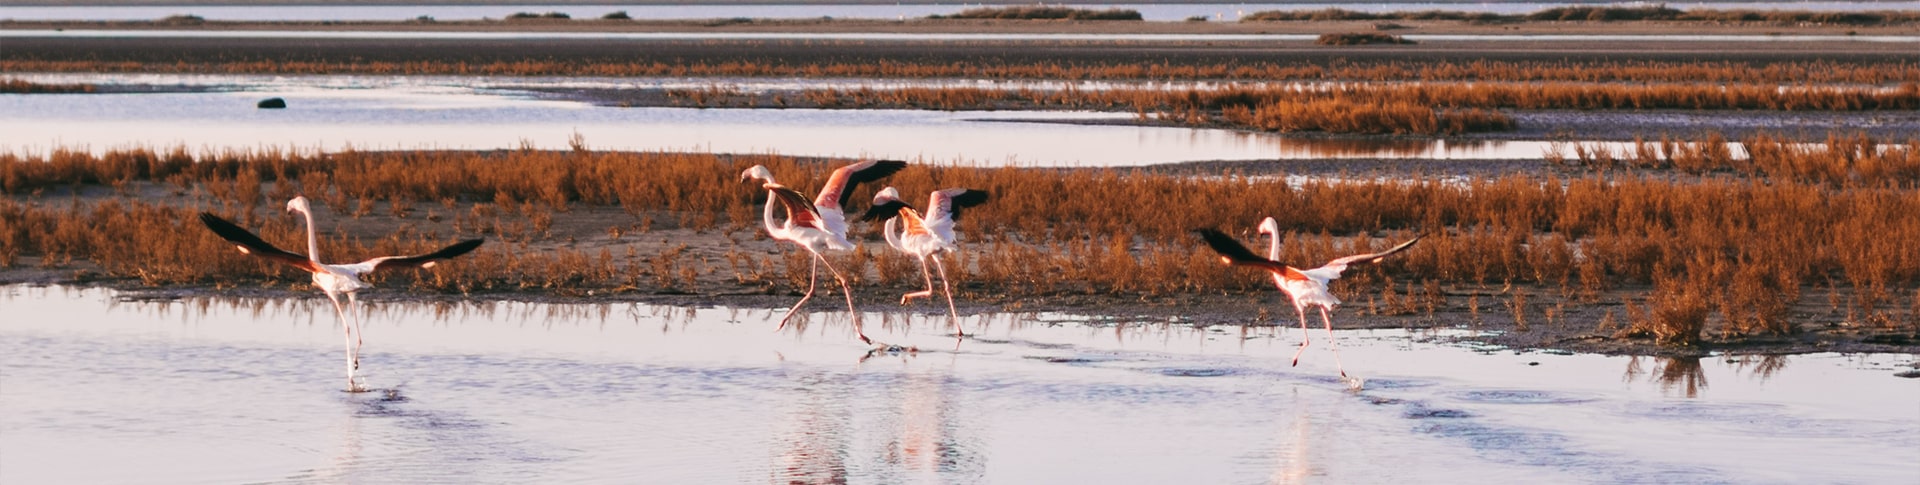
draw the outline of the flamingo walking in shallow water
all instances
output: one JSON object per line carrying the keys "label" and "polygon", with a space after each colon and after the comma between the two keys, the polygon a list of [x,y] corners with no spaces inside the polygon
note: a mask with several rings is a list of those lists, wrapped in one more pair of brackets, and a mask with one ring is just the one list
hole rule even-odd
{"label": "flamingo walking in shallow water", "polygon": [[957,335],[961,334],[957,321],[957,312],[944,266],[938,255],[942,253],[956,251],[954,227],[962,209],[985,203],[990,195],[985,191],[961,188],[951,188],[932,192],[927,206],[929,211],[924,218],[912,207],[900,199],[898,190],[888,186],[876,194],[872,206],[861,218],[866,221],[885,218],[884,236],[890,247],[915,257],[920,265],[927,286],[925,290],[903,295],[901,305],[908,304],[913,298],[930,297],[933,293],[932,279],[928,269],[928,260],[932,259],[933,265],[940,273],[942,289],[949,305],[950,321]]}
{"label": "flamingo walking in shallow water", "polygon": [[[809,288],[801,300],[786,312],[776,330],[783,329],[796,311],[808,301],[815,292],[819,265],[825,264],[843,288],[858,338],[866,343],[873,343],[862,331],[859,312],[854,307],[849,286],[844,276],[822,255],[826,250],[847,251],[854,249],[854,244],[846,239],[847,225],[843,208],[858,184],[880,179],[902,170],[907,162],[892,160],[874,160],[847,165],[836,169],[814,200],[810,202],[798,192],[775,181],[770,171],[763,166],[756,165],[744,171],[741,176],[742,181],[760,180],[769,193],[762,220],[770,237],[798,245],[812,255]],[[785,222],[777,220],[776,202],[785,209]]]}
{"label": "flamingo walking in shallow water", "polygon": [[[483,239],[466,240],[427,254],[396,257],[378,257],[354,264],[325,264],[320,261],[312,212],[306,197],[296,197],[287,203],[287,210],[301,213],[304,217],[309,253],[305,256],[280,249],[266,242],[251,232],[210,213],[200,213],[200,220],[217,235],[235,244],[240,252],[287,264],[311,273],[313,285],[326,294],[335,308],[346,336],[348,392],[362,392],[367,389],[357,379],[358,356],[362,341],[362,330],[357,313],[357,291],[371,287],[361,280],[360,276],[378,271],[406,268],[425,268],[434,266],[438,261],[455,257],[471,252],[483,243]],[[340,297],[343,293],[349,302],[343,307]]]}
{"label": "flamingo walking in shallow water", "polygon": [[1274,260],[1279,254],[1281,244],[1278,222],[1269,216],[1263,220],[1259,228],[1260,233],[1271,238],[1269,257],[1260,257],[1232,237],[1213,229],[1200,229],[1196,231],[1212,249],[1221,255],[1223,262],[1230,265],[1251,266],[1268,271],[1279,289],[1290,297],[1301,321],[1303,340],[1292,361],[1296,367],[1301,354],[1309,344],[1307,309],[1312,306],[1318,309],[1328,334],[1329,347],[1334,353],[1341,378],[1347,379],[1331,329],[1330,314],[1341,302],[1328,291],[1329,282],[1340,277],[1350,264],[1363,263],[1376,263],[1415,244],[1420,238],[1416,237],[1382,252],[1348,256],[1335,259],[1320,267],[1306,270],[1300,270]]}

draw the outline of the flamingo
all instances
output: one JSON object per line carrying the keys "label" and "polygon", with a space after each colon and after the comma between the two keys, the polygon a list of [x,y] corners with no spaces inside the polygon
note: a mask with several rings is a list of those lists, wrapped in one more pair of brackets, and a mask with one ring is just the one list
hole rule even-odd
{"label": "flamingo", "polygon": [[[761,165],[755,165],[741,173],[741,181],[760,180],[769,193],[763,216],[764,226],[770,237],[798,245],[812,255],[809,288],[803,298],[787,311],[776,330],[783,330],[794,313],[811,298],[817,286],[818,267],[824,263],[842,287],[853,318],[857,336],[864,343],[872,344],[861,328],[860,315],[854,307],[849,286],[843,275],[823,257],[823,250],[850,251],[856,246],[846,238],[847,225],[843,209],[858,184],[880,179],[904,169],[906,162],[895,160],[871,160],[841,167],[835,170],[814,200],[810,202],[798,192],[776,182],[769,170]],[[786,218],[783,223],[776,220],[776,203],[785,208]]]}
{"label": "flamingo", "polygon": [[[362,331],[357,314],[357,291],[371,287],[359,277],[378,271],[406,268],[429,268],[444,260],[471,252],[483,243],[483,239],[465,240],[430,253],[412,256],[393,256],[372,258],[356,264],[325,264],[320,261],[313,217],[307,198],[300,196],[287,202],[287,211],[301,213],[304,217],[309,253],[305,256],[277,248],[253,233],[213,214],[204,212],[200,214],[200,221],[220,237],[235,244],[240,252],[287,264],[311,273],[312,283],[330,299],[346,332],[348,392],[363,392],[367,390],[357,378],[358,358]],[[348,302],[344,309],[340,297],[344,293]]]}
{"label": "flamingo", "polygon": [[1382,252],[1348,256],[1335,259],[1320,267],[1307,270],[1301,270],[1273,260],[1279,256],[1280,246],[1279,224],[1269,216],[1259,226],[1260,233],[1271,238],[1269,257],[1260,257],[1232,237],[1213,229],[1201,229],[1195,230],[1212,249],[1222,256],[1222,261],[1228,265],[1251,266],[1266,270],[1270,273],[1278,289],[1289,296],[1300,318],[1303,340],[1292,359],[1292,365],[1297,366],[1300,355],[1309,346],[1307,308],[1312,307],[1318,308],[1328,334],[1329,346],[1334,353],[1337,367],[1343,380],[1349,379],[1339,358],[1337,346],[1331,331],[1330,312],[1342,303],[1328,291],[1329,282],[1340,277],[1350,264],[1363,263],[1377,263],[1387,257],[1413,246],[1421,237],[1416,237]]}
{"label": "flamingo", "polygon": [[950,319],[957,336],[961,334],[948,278],[938,254],[957,250],[953,229],[962,209],[985,203],[990,195],[984,191],[962,188],[951,188],[932,192],[928,201],[929,212],[925,218],[899,197],[899,193],[894,187],[886,187],[876,194],[872,207],[861,217],[864,222],[886,217],[884,235],[890,247],[913,256],[919,263],[927,286],[926,290],[902,295],[901,304],[906,305],[914,298],[930,297],[933,293],[933,285],[927,263],[930,256],[941,277],[942,289],[949,304]]}

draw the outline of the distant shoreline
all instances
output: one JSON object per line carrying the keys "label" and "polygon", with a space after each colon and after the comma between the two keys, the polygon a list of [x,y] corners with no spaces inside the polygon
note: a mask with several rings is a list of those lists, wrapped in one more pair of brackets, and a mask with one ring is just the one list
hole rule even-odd
{"label": "distant shoreline", "polygon": [[[208,1],[146,0],[88,1],[31,0],[0,2],[3,7],[54,6],[341,6],[408,5],[729,5],[955,5],[1032,5],[1037,2],[1018,0],[978,0],[962,2],[950,0],[842,0],[820,1],[786,0],[469,0],[293,0],[212,0]],[[1266,0],[1254,2],[1231,2],[1220,0],[1105,0],[1082,2],[1049,2],[1054,5],[1139,5],[1168,4],[1275,4],[1322,5],[1326,4],[1373,5],[1380,3],[1351,0]],[[1603,5],[1625,3],[1611,0],[1570,0],[1549,2],[1522,0],[1420,0],[1418,4],[1519,4],[1546,3],[1580,5]],[[1873,4],[1906,2],[1880,0],[1866,0],[1849,3]],[[1715,3],[1783,3],[1754,1],[1720,1]]]}
{"label": "distant shoreline", "polygon": [[[1863,25],[1808,23],[1696,21],[1552,21],[1474,22],[1454,20],[1342,20],[1241,22],[1113,21],[930,19],[874,19],[788,18],[784,19],[674,19],[652,20],[544,19],[327,21],[121,20],[89,21],[0,19],[0,30],[252,31],[435,32],[774,33],[1043,34],[1317,35],[1329,33],[1378,31],[1388,24],[1395,35],[1488,35],[1492,36],[1571,35],[1722,36],[1729,35],[1809,36],[1920,36],[1920,23]],[[1366,48],[1424,48],[1424,45],[1403,47],[1370,46]]]}

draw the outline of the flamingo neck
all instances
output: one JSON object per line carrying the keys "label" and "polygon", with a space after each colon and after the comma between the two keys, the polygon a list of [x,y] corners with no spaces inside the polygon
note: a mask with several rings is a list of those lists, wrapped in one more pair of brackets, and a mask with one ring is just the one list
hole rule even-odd
{"label": "flamingo neck", "polygon": [[1281,244],[1280,237],[1275,233],[1270,233],[1268,236],[1270,243],[1270,247],[1268,255],[1268,259],[1277,261],[1280,256],[1281,248]]}
{"label": "flamingo neck", "polygon": [[309,259],[317,265],[321,264],[318,252],[317,235],[313,217],[310,211],[306,210],[299,210],[304,217],[307,240],[309,248]]}
{"label": "flamingo neck", "polygon": [[776,215],[776,211],[775,204],[779,201],[775,200],[779,197],[769,190],[767,202],[764,209],[763,220],[765,228],[770,236],[779,234],[780,228],[775,219]]}
{"label": "flamingo neck", "polygon": [[900,217],[894,217],[887,220],[884,225],[883,234],[889,246],[903,252],[908,251],[901,240],[898,228],[900,221]]}

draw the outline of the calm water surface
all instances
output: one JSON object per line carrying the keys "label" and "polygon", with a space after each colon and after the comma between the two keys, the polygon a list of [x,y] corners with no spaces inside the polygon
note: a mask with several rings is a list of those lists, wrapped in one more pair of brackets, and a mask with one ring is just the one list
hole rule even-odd
{"label": "calm water surface", "polygon": [[[257,21],[407,21],[423,15],[443,20],[501,19],[518,12],[564,12],[576,19],[595,19],[610,12],[623,11],[635,19],[816,18],[912,19],[937,14],[953,14],[971,7],[962,5],[621,5],[611,0],[608,5],[358,5],[230,6],[0,7],[0,19],[33,20],[152,20],[174,15],[191,14],[210,20]],[[1596,5],[1639,6],[1641,2],[1381,2],[1373,3],[1315,3],[1066,4],[1070,7],[1098,9],[1119,8],[1139,11],[1147,21],[1173,21],[1199,16],[1214,20],[1237,21],[1244,15],[1267,10],[1315,10],[1329,8],[1375,12],[1439,10],[1511,14],[1532,12],[1565,5]],[[1844,11],[1920,9],[1920,2],[1898,1],[1894,2],[1737,2],[1665,3],[1672,8]]]}
{"label": "calm water surface", "polygon": [[959,344],[944,334],[944,317],[869,313],[869,335],[923,350],[868,358],[839,313],[813,313],[801,327],[774,333],[775,311],[718,308],[492,303],[430,305],[378,302],[398,293],[374,294],[362,364],[376,393],[341,393],[341,336],[324,301],[204,298],[137,302],[103,290],[0,287],[0,483],[618,482],[1091,483],[1806,483],[1912,483],[1920,478],[1913,454],[1920,446],[1920,382],[1892,375],[1917,360],[1911,355],[1714,356],[1698,360],[1527,353],[1435,343],[1450,332],[1342,331],[1340,342],[1348,370],[1367,379],[1366,390],[1351,393],[1333,377],[1332,356],[1318,346],[1289,368],[1298,330],[1189,327],[1058,314],[997,315],[963,320],[975,337]]}
{"label": "calm water surface", "polygon": [[[57,148],[103,151],[119,148],[185,146],[192,149],[432,149],[565,148],[576,132],[594,149],[750,153],[845,157],[888,157],[939,163],[999,166],[1127,166],[1211,160],[1370,158],[1445,160],[1468,159],[1532,160],[1570,147],[1547,141],[1405,140],[1316,139],[1229,130],[1051,123],[1039,121],[1133,119],[1130,113],[983,111],[641,108],[608,107],[554,98],[550,90],[703,88],[720,84],[748,91],[821,87],[932,85],[937,86],[1029,87],[1020,83],[983,83],[963,81],[735,80],[409,76],[263,76],[19,74],[13,77],[41,82],[185,86],[209,91],[188,93],[0,95],[0,151],[40,155]],[[253,104],[266,96],[287,99],[288,110],[259,110]],[[1600,142],[1588,145],[1624,152],[1628,144]],[[1108,82],[1069,86],[1076,89],[1106,89]],[[1036,90],[1069,87],[1059,83],[1034,83]]]}

